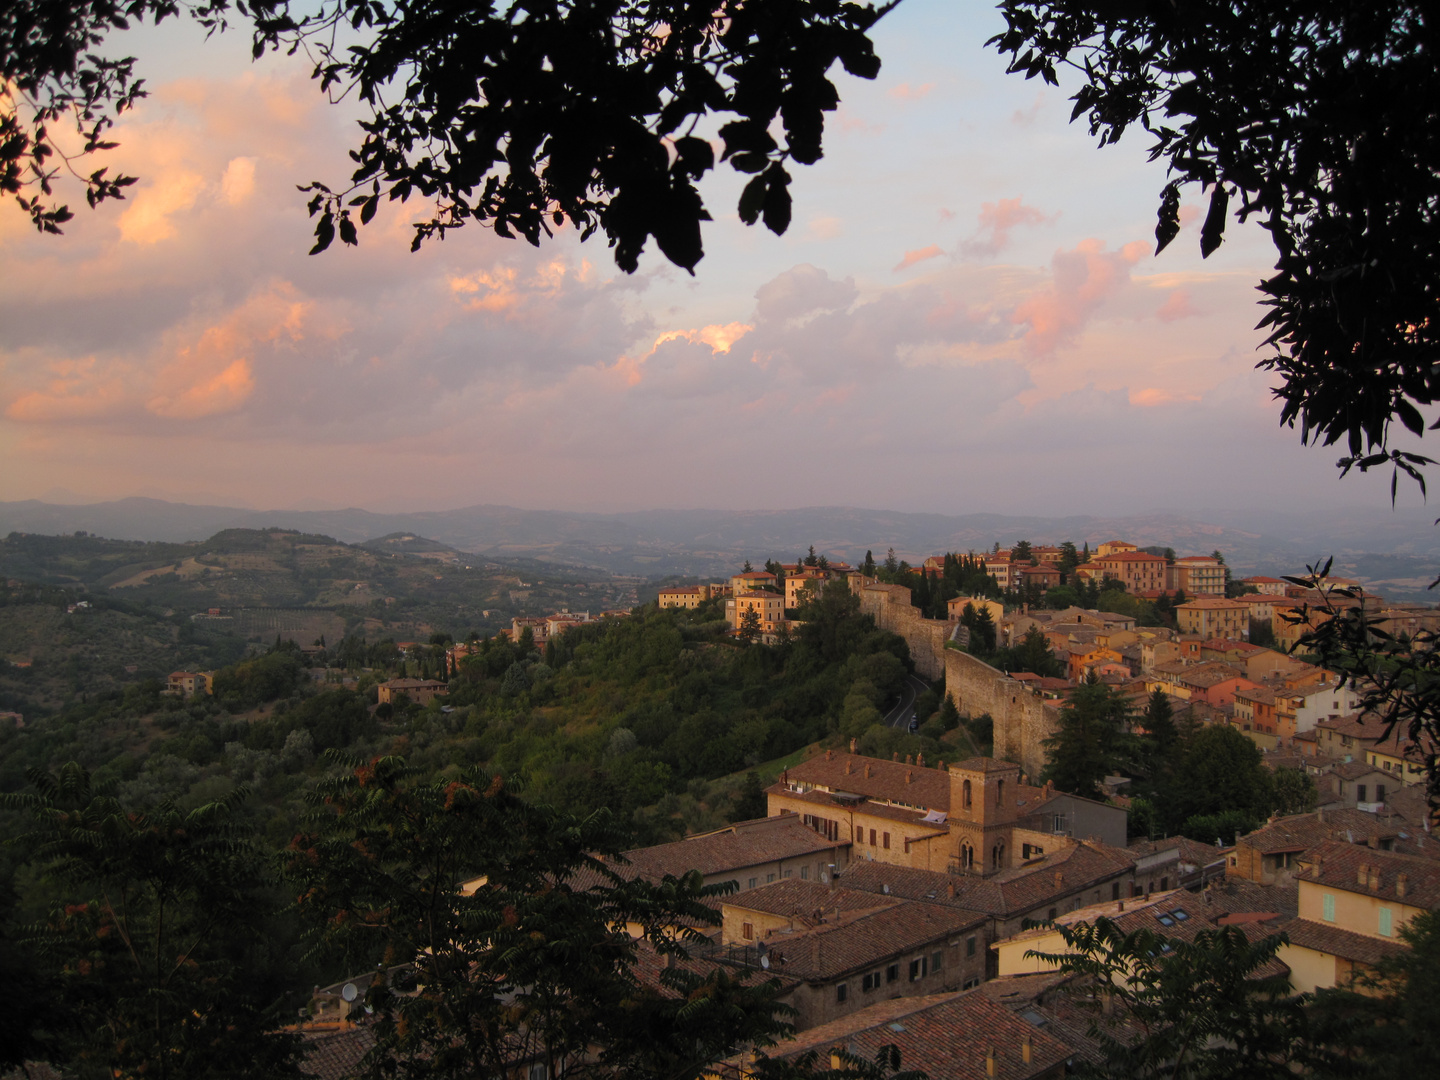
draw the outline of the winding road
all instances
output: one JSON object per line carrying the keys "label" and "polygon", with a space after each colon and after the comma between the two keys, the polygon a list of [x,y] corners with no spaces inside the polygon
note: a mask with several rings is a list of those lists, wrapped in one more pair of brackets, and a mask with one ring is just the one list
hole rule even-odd
{"label": "winding road", "polygon": [[905,729],[913,712],[917,696],[928,689],[928,684],[913,674],[908,674],[899,701],[885,716],[884,721],[887,726]]}

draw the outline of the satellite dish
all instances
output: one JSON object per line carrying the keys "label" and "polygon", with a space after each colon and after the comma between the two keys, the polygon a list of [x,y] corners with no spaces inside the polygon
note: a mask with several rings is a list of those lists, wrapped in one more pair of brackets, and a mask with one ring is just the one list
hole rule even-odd
{"label": "satellite dish", "polygon": [[347,1002],[354,1002],[357,998],[359,994],[358,989],[354,983],[346,983],[341,991],[341,997]]}
{"label": "satellite dish", "polygon": [[770,960],[767,954],[760,957],[760,966],[765,970],[770,970]]}

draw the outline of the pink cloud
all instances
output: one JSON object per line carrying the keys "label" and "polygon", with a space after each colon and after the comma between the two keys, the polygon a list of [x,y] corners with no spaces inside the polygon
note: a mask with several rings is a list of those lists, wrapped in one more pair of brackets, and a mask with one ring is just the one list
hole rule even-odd
{"label": "pink cloud", "polygon": [[943,255],[942,249],[934,243],[923,248],[907,251],[901,261],[893,268],[893,272],[899,272],[919,263]]}
{"label": "pink cloud", "polygon": [[1172,291],[1165,302],[1156,312],[1156,316],[1163,322],[1171,322],[1176,320],[1201,314],[1191,303],[1189,292],[1181,287]]}
{"label": "pink cloud", "polygon": [[1137,390],[1131,390],[1128,395],[1128,400],[1131,405],[1144,408],[1152,408],[1179,402],[1197,402],[1202,399],[1197,395],[1178,395],[1165,389],[1154,387],[1150,387]]}
{"label": "pink cloud", "polygon": [[1009,245],[1011,231],[1023,225],[1039,225],[1053,220],[1037,208],[1023,204],[1023,196],[1011,199],[1002,199],[995,203],[984,203],[978,217],[978,227],[971,237],[962,244],[961,249],[965,254],[979,256],[994,256]]}
{"label": "pink cloud", "polygon": [[1011,118],[1011,123],[1020,126],[1029,126],[1036,118],[1044,99],[1044,94],[1042,90],[1036,96],[1031,106],[1025,110],[1018,109],[1013,112]]}
{"label": "pink cloud", "polygon": [[926,83],[913,88],[908,82],[899,84],[888,91],[888,96],[894,99],[910,101],[923,99],[934,89],[934,83]]}
{"label": "pink cloud", "polygon": [[939,218],[941,222],[947,222],[951,220],[956,216],[955,213],[947,208],[941,207],[938,212]]}
{"label": "pink cloud", "polygon": [[1011,314],[1011,323],[1030,326],[1023,336],[1028,347],[1037,354],[1052,354],[1059,346],[1073,343],[1103,302],[1129,284],[1129,268],[1149,252],[1149,244],[1141,241],[1133,242],[1114,252],[1104,251],[1104,242],[1094,238],[1081,241],[1073,251],[1056,253],[1052,260],[1052,283],[1050,288],[1024,301]]}

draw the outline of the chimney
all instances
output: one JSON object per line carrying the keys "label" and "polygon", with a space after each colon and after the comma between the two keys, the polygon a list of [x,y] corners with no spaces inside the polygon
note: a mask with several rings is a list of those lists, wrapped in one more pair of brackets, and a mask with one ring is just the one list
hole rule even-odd
{"label": "chimney", "polygon": [[1023,1036],[1021,1045],[1022,1059],[1025,1064],[1030,1064],[1032,1060],[1032,1039],[1030,1034],[1028,1032]]}
{"label": "chimney", "polygon": [[1057,870],[1054,874],[1054,883],[1057,888],[1062,887],[1064,880],[1063,871]]}
{"label": "chimney", "polygon": [[998,1073],[997,1066],[997,1055],[993,1045],[987,1049],[985,1064],[986,1076],[991,1078],[996,1077]]}
{"label": "chimney", "polygon": [[916,754],[916,763],[917,767],[924,768],[924,761],[923,754]]}
{"label": "chimney", "polygon": [[899,756],[898,751],[892,753],[892,762],[899,762]]}
{"label": "chimney", "polygon": [[844,774],[849,776],[852,772],[852,764],[848,759],[845,764],[844,770]]}
{"label": "chimney", "polygon": [[872,769],[871,765],[867,763],[864,768],[864,777],[867,779],[871,777],[872,773]]}
{"label": "chimney", "polygon": [[942,758],[937,763],[937,769],[942,772],[946,771],[946,764]]}
{"label": "chimney", "polygon": [[833,750],[827,748],[825,756],[826,760],[827,761],[833,760]]}
{"label": "chimney", "polygon": [[913,770],[907,769],[905,776],[905,782],[908,786],[913,780]]}
{"label": "chimney", "polygon": [[1369,868],[1366,864],[1362,863],[1357,867],[1357,884],[1362,886],[1367,884]]}
{"label": "chimney", "polygon": [[1379,866],[1370,866],[1367,884],[1370,889],[1379,891],[1382,884],[1382,875]]}
{"label": "chimney", "polygon": [[912,765],[914,763],[912,755],[907,754],[904,762],[908,765]]}
{"label": "chimney", "polygon": [[1404,898],[1408,883],[1408,875],[1402,872],[1396,877],[1395,890],[1397,898]]}
{"label": "chimney", "polygon": [[857,751],[858,741],[854,738],[852,738],[849,743],[849,752],[854,755]]}
{"label": "chimney", "polygon": [[[950,899],[954,898],[956,894],[956,889],[955,884],[952,882],[947,884],[947,894]],[[1403,881],[1404,875],[1401,875],[1402,880],[1399,887],[1403,889]]]}

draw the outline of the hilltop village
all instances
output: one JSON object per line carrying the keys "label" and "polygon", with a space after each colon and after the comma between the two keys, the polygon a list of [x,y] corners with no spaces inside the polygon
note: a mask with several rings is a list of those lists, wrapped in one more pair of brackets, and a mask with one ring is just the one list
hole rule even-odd
{"label": "hilltop village", "polygon": [[[655,884],[692,872],[734,891],[712,903],[718,920],[683,964],[698,976],[717,967],[778,979],[797,1032],[769,1053],[790,1060],[839,1045],[863,1056],[896,1044],[906,1065],[935,1077],[1055,1077],[1104,1055],[1076,998],[1085,981],[1034,954],[1066,952],[1065,929],[1105,917],[1126,933],[1145,929],[1173,941],[1236,926],[1250,943],[1282,938],[1268,969],[1297,993],[1350,985],[1406,949],[1400,929],[1440,902],[1440,850],[1424,791],[1426,753],[1398,731],[1381,740],[1374,719],[1358,712],[1361,690],[1306,659],[1296,644],[1323,616],[1315,606],[1365,602],[1389,633],[1412,635],[1440,627],[1440,611],[1334,593],[1355,583],[1333,578],[1307,585],[1264,576],[1232,580],[1220,554],[1178,558],[1114,541],[1095,550],[1021,545],[1005,553],[934,556],[913,569],[891,558],[857,567],[819,557],[742,569],[725,581],[661,588],[659,609],[723,610],[730,637],[740,645],[782,645],[805,626],[808,607],[831,589],[845,589],[878,627],[903,637],[918,679],[943,691],[944,707],[967,721],[984,715],[994,735],[989,754],[954,759],[860,754],[855,737],[786,766],[764,790],[764,815],[626,854],[614,870]],[[1227,729],[1248,743],[1264,771],[1304,778],[1299,805],[1225,838],[1137,833],[1129,776],[1111,775],[1089,794],[1065,790],[1054,781],[1056,741],[1079,697],[1098,688],[1120,703],[1134,733],[1161,713],[1191,730]],[[337,984],[316,994],[316,1039],[366,1040]],[[517,620],[509,635],[541,643],[590,617],[562,612],[548,620]],[[637,970],[658,987],[675,962],[641,941]],[[750,1076],[750,1057],[735,1057],[713,1071],[736,1080]],[[903,697],[884,722],[913,730],[916,717]],[[1031,670],[995,664],[1018,656],[1040,661]]]}

